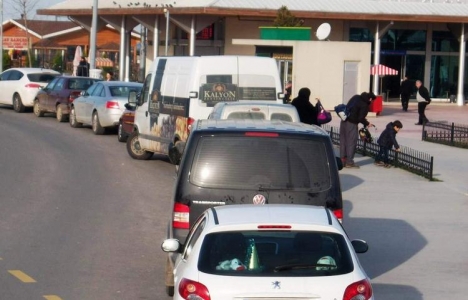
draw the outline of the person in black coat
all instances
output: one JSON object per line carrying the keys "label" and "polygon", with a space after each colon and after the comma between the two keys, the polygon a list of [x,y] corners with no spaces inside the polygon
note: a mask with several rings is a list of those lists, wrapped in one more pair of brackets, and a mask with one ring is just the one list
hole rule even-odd
{"label": "person in black coat", "polygon": [[425,113],[426,106],[431,102],[431,100],[428,89],[421,84],[423,83],[419,80],[416,81],[416,86],[418,90],[416,95],[416,99],[418,103],[418,112],[419,116],[418,123],[415,123],[415,125],[422,125],[427,122],[429,121],[426,116]]}
{"label": "person in black coat", "polygon": [[309,88],[301,88],[298,93],[298,97],[294,98],[291,104],[295,107],[298,112],[299,116],[301,122],[311,125],[318,125],[317,118],[317,109],[309,100],[311,92]]}
{"label": "person in black coat", "polygon": [[408,110],[408,105],[410,97],[413,91],[414,86],[408,78],[406,75],[405,77],[401,84],[400,91],[401,100],[403,112]]}
{"label": "person in black coat", "polygon": [[89,72],[90,64],[87,62],[85,57],[83,56],[82,56],[79,64],[77,68],[77,76],[88,77],[89,77]]}
{"label": "person in black coat", "polygon": [[400,147],[396,139],[396,135],[403,126],[399,120],[388,123],[385,130],[382,133],[377,141],[380,148],[378,153],[375,159],[375,165],[379,166],[383,166],[390,169],[389,158],[388,160],[389,152],[393,146],[395,147],[395,151],[400,152]]}
{"label": "person in black coat", "polygon": [[340,121],[340,156],[345,167],[348,168],[360,168],[354,161],[358,137],[358,124],[360,123],[367,127],[373,126],[366,118],[369,111],[369,104],[377,97],[371,92],[369,93],[365,92],[359,95],[355,95],[348,101],[347,108],[349,114],[346,121]]}

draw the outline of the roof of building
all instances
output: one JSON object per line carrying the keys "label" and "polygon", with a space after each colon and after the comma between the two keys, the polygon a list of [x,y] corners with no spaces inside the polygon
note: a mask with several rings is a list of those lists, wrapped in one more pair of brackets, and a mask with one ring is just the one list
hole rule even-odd
{"label": "roof of building", "polygon": [[[338,19],[423,21],[446,22],[460,22],[468,20],[468,0],[312,0],[212,0],[147,0],[143,1],[123,0],[99,0],[99,13],[113,15],[130,14],[134,15],[163,14],[163,8],[168,8],[172,14],[195,14],[218,15],[222,16],[233,15],[264,17],[275,17],[277,9],[284,5],[297,17],[305,18]],[[52,15],[90,15],[93,0],[67,0],[48,8],[39,10],[37,14]]]}

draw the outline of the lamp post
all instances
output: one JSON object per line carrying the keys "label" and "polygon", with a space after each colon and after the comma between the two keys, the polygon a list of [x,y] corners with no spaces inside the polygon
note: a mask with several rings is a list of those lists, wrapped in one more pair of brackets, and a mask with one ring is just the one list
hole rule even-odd
{"label": "lamp post", "polygon": [[[169,26],[170,14],[168,9],[166,8],[164,8],[164,12],[166,19],[166,29],[165,46],[165,56],[168,56],[168,48],[169,30]],[[156,44],[155,46],[157,46]]]}
{"label": "lamp post", "polygon": [[98,9],[98,0],[93,0],[92,17],[92,21],[90,39],[89,59],[90,69],[95,69],[96,51],[96,45],[97,29]]}

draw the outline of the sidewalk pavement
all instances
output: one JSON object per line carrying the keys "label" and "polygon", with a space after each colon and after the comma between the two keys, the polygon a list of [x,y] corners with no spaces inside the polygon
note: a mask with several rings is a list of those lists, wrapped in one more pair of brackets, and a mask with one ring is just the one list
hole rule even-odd
{"label": "sidewalk pavement", "polygon": [[[443,181],[447,186],[460,192],[468,194],[468,184],[465,178],[468,170],[468,149],[462,149],[444,145],[422,141],[422,126],[414,125],[418,122],[417,103],[412,101],[407,112],[403,111],[399,102],[384,102],[382,114],[375,116],[369,115],[367,119],[370,123],[375,125],[377,129],[370,129],[371,134],[377,139],[388,123],[398,119],[403,123],[403,128],[397,135],[397,140],[399,144],[420,151],[427,153],[434,157],[434,179]],[[446,121],[450,124],[455,123],[468,125],[468,106],[459,106],[453,103],[432,103],[426,107],[426,116],[431,121]],[[339,127],[339,118],[332,111],[333,119],[330,125]]]}
{"label": "sidewalk pavement", "polygon": [[[450,298],[464,298],[468,292],[468,287],[465,283],[468,279],[468,260],[465,253],[468,237],[466,233],[468,229],[468,185],[466,177],[468,169],[468,150],[422,141],[422,126],[415,125],[418,118],[416,103],[411,101],[408,112],[402,111],[400,102],[384,102],[383,112],[377,117],[368,117],[369,121],[378,128],[370,131],[376,139],[390,121],[399,120],[403,123],[403,128],[397,135],[397,140],[401,145],[428,153],[434,157],[434,178],[439,181],[430,181],[422,177],[398,168],[387,169],[375,166],[372,158],[356,155],[356,163],[360,165],[360,169],[342,169],[340,175],[344,201],[344,225],[351,238],[362,238],[370,244],[369,252],[358,257],[372,281],[376,299],[385,300],[394,299],[397,294],[399,299],[423,300],[434,300],[446,297],[449,290]],[[468,124],[468,106],[459,106],[447,103],[431,103],[426,110],[427,119]],[[333,111],[333,120],[329,125],[339,127],[339,119]]]}

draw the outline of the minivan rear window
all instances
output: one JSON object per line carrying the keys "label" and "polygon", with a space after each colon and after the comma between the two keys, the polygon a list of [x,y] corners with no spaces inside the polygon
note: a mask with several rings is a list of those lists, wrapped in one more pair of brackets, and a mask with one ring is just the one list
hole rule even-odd
{"label": "minivan rear window", "polygon": [[270,190],[274,189],[315,192],[321,192],[327,190],[331,187],[331,176],[325,142],[320,139],[314,139],[308,138],[300,139],[281,136],[273,138],[267,137],[228,136],[224,137],[218,136],[214,138],[207,135],[199,139],[190,173],[190,182],[195,185],[208,188]]}
{"label": "minivan rear window", "polygon": [[308,276],[312,277],[323,276],[332,276],[346,274],[352,272],[354,268],[350,252],[344,237],[340,234],[328,232],[306,231],[224,231],[206,235],[202,244],[198,264],[199,271],[209,274],[232,276],[268,276],[281,277]]}

